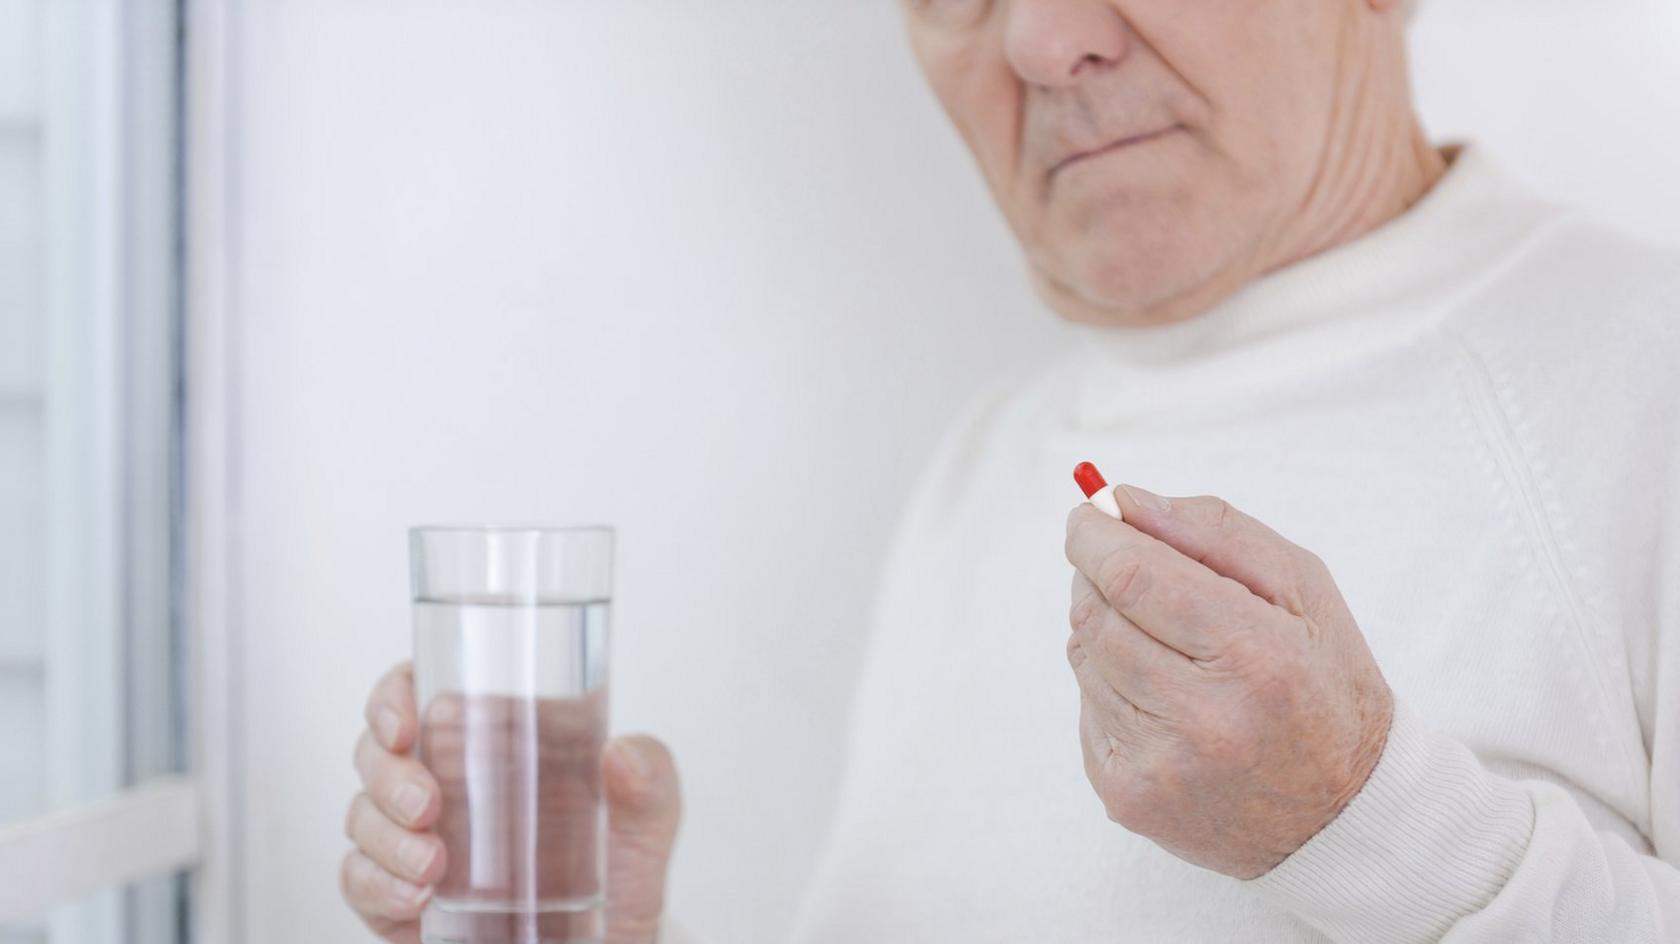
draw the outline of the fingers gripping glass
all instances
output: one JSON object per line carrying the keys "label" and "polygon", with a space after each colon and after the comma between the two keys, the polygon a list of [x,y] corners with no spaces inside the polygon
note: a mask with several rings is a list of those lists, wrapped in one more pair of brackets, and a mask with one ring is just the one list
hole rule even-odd
{"label": "fingers gripping glass", "polygon": [[532,528],[415,528],[409,533],[413,589],[416,696],[421,719],[419,757],[439,782],[444,803],[436,828],[446,847],[447,868],[422,919],[422,939],[429,944],[581,944],[603,940],[605,829],[600,760],[606,734],[609,618],[614,534],[609,528],[542,529]]}

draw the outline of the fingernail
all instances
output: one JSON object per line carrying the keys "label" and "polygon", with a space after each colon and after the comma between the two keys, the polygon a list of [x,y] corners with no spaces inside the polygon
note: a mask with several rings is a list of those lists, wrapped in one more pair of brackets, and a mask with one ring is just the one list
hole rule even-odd
{"label": "fingernail", "polygon": [[1170,508],[1170,503],[1167,499],[1139,487],[1123,484],[1119,486],[1125,491],[1135,504],[1152,510],[1158,513],[1166,513]]}
{"label": "fingernail", "polygon": [[413,782],[405,782],[398,787],[394,796],[394,802],[399,813],[409,822],[417,821],[424,814],[429,802],[429,796],[425,788]]}
{"label": "fingernail", "polygon": [[417,905],[424,903],[431,894],[432,890],[430,886],[420,885],[397,879],[393,881],[399,896],[409,902]]}
{"label": "fingernail", "polygon": [[393,747],[397,742],[401,727],[401,719],[395,711],[389,708],[381,708],[377,714],[376,721],[380,737],[386,747]]}
{"label": "fingernail", "polygon": [[398,849],[398,858],[406,872],[417,879],[425,874],[436,857],[437,849],[435,845],[417,837],[410,836],[401,840]]}

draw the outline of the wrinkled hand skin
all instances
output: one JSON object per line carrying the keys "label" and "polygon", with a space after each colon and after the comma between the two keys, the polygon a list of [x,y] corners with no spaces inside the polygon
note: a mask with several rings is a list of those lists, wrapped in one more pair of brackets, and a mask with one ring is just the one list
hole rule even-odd
{"label": "wrinkled hand skin", "polygon": [[1125,522],[1113,520],[1086,503],[1068,517],[1065,553],[1074,567],[1068,655],[1081,695],[1080,736],[1087,776],[1110,819],[1186,861],[1242,880],[1267,873],[1333,820],[1365,783],[1383,750],[1393,711],[1393,697],[1324,561],[1216,497],[1173,498],[1156,508],[1147,492],[1115,489]]}

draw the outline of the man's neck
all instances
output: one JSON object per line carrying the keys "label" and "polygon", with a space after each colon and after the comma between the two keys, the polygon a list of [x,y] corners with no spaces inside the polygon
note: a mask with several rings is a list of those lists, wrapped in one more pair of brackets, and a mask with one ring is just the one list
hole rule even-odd
{"label": "man's neck", "polygon": [[1357,16],[1348,21],[1342,47],[1341,74],[1333,86],[1337,95],[1319,168],[1296,211],[1260,245],[1255,272],[1268,273],[1353,241],[1406,212],[1438,182],[1448,168],[1448,157],[1429,142],[1414,108],[1404,31],[1389,17]]}
{"label": "man's neck", "polygon": [[1327,157],[1327,170],[1314,185],[1293,232],[1272,244],[1283,248],[1261,268],[1267,272],[1282,268],[1356,239],[1398,217],[1419,201],[1445,174],[1452,155],[1430,144],[1415,118],[1401,131],[1404,141],[1368,140],[1342,148]]}

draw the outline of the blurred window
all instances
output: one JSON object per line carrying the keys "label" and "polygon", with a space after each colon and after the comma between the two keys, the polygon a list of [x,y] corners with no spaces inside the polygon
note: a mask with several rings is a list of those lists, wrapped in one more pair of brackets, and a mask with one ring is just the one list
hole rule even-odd
{"label": "blurred window", "polygon": [[174,0],[0,0],[0,790],[0,944],[160,944],[184,940],[186,873],[199,856],[198,794],[186,771],[186,652],[179,615],[180,509],[180,13]]}

